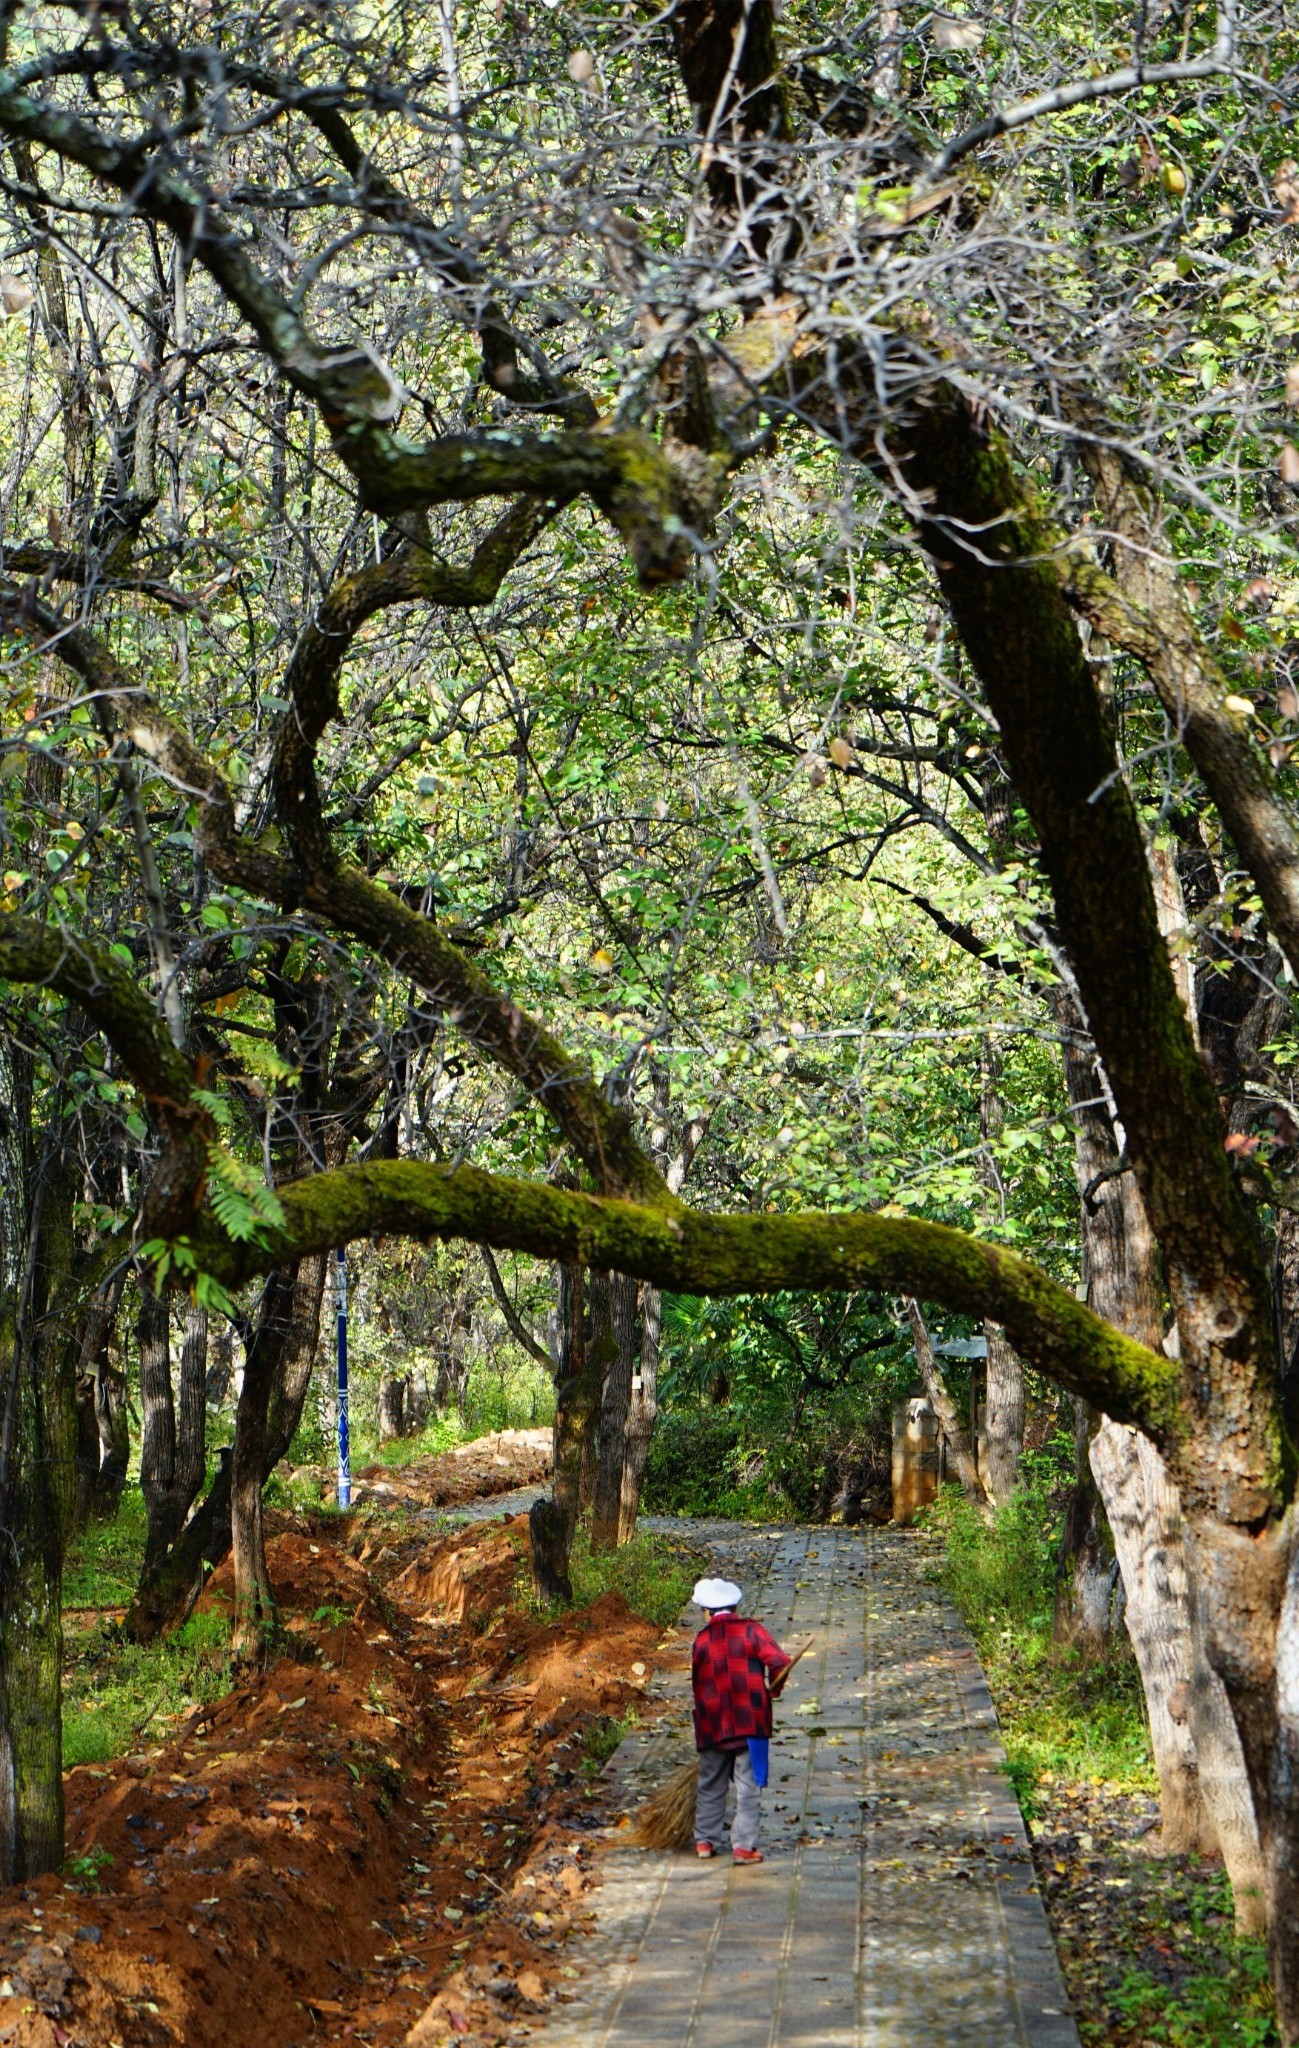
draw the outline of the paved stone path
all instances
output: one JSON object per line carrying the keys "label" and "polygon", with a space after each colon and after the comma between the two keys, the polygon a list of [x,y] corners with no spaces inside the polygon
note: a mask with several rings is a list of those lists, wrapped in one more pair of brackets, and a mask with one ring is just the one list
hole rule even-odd
{"label": "paved stone path", "polygon": [[[1078,2048],[983,1674],[959,1616],[923,1576],[921,1542],[900,1532],[800,1528],[766,1531],[708,1526],[714,1566],[740,1577],[747,1604],[790,1647],[812,1633],[816,1645],[794,1672],[778,1712],[764,1816],[766,1864],[747,1869],[621,1848],[610,1850],[593,1935],[569,1953],[585,1970],[573,2001],[539,2028],[541,2048],[977,2048]],[[688,1681],[673,1679],[668,1723],[626,1740],[608,1768],[629,1806],[692,1751],[686,1723]]]}

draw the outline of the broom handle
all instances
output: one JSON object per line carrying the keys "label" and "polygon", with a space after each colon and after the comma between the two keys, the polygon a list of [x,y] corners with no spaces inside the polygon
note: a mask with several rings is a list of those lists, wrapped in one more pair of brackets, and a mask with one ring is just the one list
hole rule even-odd
{"label": "broom handle", "polygon": [[774,1699],[778,1697],[796,1665],[806,1655],[813,1645],[814,1639],[811,1638],[793,1655],[789,1663],[780,1673],[774,1684],[768,1679],[768,1689]]}

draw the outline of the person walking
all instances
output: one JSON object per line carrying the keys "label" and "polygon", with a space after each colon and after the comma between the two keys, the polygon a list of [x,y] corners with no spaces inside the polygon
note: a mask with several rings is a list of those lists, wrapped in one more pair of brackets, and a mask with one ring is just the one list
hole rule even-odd
{"label": "person walking", "polygon": [[732,1860],[737,1865],[760,1864],[764,1859],[757,1845],[760,1814],[760,1793],[767,1781],[768,1745],[772,1728],[772,1702],[794,1662],[759,1622],[738,1615],[742,1592],[732,1581],[702,1578],[695,1586],[692,1598],[706,1613],[706,1622],[694,1641],[692,1660],[695,1740],[698,1753],[698,1784],[695,1825],[696,1854],[711,1859],[723,1850],[727,1794],[733,1780],[736,1794],[736,1810],[731,1832]]}

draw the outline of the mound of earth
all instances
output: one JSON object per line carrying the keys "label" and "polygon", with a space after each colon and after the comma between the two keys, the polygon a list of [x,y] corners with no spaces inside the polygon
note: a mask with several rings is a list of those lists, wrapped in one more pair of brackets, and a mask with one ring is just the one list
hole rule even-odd
{"label": "mound of earth", "polygon": [[[547,1480],[551,1471],[554,1433],[548,1428],[497,1431],[445,1452],[418,1457],[403,1465],[376,1462],[353,1475],[352,1503],[406,1508],[417,1512],[508,1492]],[[335,1479],[323,1466],[298,1467],[291,1477],[306,1478],[319,1485],[323,1496],[332,1497]]]}
{"label": "mound of earth", "polygon": [[[590,1845],[605,1816],[581,1747],[591,1721],[640,1707],[654,1664],[677,1645],[613,1594],[554,1623],[503,1605],[528,1542],[525,1517],[422,1552],[412,1542],[364,1562],[366,1530],[345,1520],[282,1530],[267,1548],[285,1630],[285,1653],[165,1742],[105,1768],[79,1767],[67,1775],[69,1869],[7,1892],[0,1907],[0,2045],[9,2048],[283,2048],[350,2040],[424,2048],[473,2030],[475,2040],[500,2040],[566,1971],[561,1942],[581,1911]],[[490,1580],[495,1588],[490,1621],[456,1589]],[[231,1596],[224,1571],[204,1595],[208,1604]]]}

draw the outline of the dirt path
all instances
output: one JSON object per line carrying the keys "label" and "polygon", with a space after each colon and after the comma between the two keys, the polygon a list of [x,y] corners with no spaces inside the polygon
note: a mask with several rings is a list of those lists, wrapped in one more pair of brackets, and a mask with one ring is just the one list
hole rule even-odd
{"label": "dirt path", "polygon": [[[766,1864],[753,1870],[619,1848],[606,1854],[593,1934],[580,1945],[584,1974],[569,2009],[536,2032],[537,2048],[1013,2048],[1078,2048],[983,1675],[959,1617],[920,1573],[917,1541],[895,1532],[816,1529],[762,1536],[736,1530],[714,1552],[746,1588],[746,1605],[791,1641],[812,1632],[817,1648],[796,1670],[779,1716],[766,1809]],[[624,1743],[608,1770],[626,1805],[689,1752],[684,1676],[669,1683],[669,1719]]]}
{"label": "dirt path", "polygon": [[[171,1736],[111,1765],[68,1774],[70,1871],[0,1895],[0,2048],[288,2048],[363,2040],[377,2048],[491,2048],[532,2039],[548,2048],[956,2048],[1076,2048],[982,1677],[958,1619],[918,1573],[916,1539],[881,1533],[663,1522],[745,1585],[750,1607],[790,1640],[814,1633],[817,1649],[794,1673],[773,1751],[765,1866],[750,1871],[628,1851],[618,1818],[689,1750],[686,1659],[694,1615],[673,1632],[636,1619],[612,1593],[587,1612],[544,1624],[509,1604],[527,1531],[518,1494],[459,1504],[460,1529],[428,1524],[411,1496],[432,1482],[415,1474],[396,1517],[282,1518],[269,1560],[286,1627],[285,1654]],[[587,1732],[633,1714],[642,1724],[593,1783],[583,1757]],[[206,1598],[229,1597],[219,1576]]]}
{"label": "dirt path", "polygon": [[[642,1705],[650,1673],[679,1646],[610,1593],[584,1612],[545,1623],[510,1605],[526,1526],[497,1520],[458,1535],[420,1529],[404,1517],[278,1518],[267,1556],[285,1630],[284,1653],[165,1739],[110,1764],[67,1773],[69,1870],[0,1893],[0,2043],[3,2048],[294,2048],[359,2040],[385,2048],[406,2042],[447,1972],[472,1970],[478,2038],[496,2040],[521,2012],[538,2011],[571,1965],[564,1941],[584,1910],[592,1843],[609,1812],[583,1765],[585,1732]],[[204,1602],[229,1598],[228,1574],[217,1575]],[[444,2037],[465,2031],[457,2008]]]}

